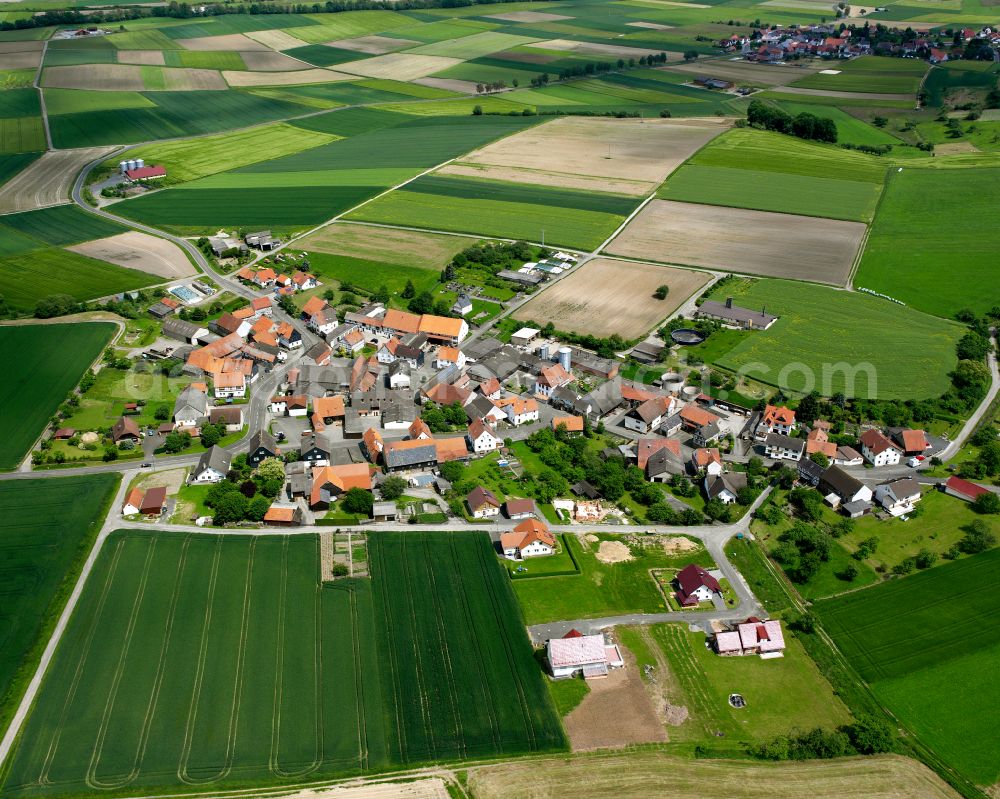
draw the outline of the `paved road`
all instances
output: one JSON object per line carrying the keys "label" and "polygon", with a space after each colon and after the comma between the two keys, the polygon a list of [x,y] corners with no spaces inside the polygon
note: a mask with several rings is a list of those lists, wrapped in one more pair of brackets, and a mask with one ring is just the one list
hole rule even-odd
{"label": "paved road", "polygon": [[[968,437],[972,434],[987,412],[1000,391],[1000,371],[996,354],[992,351],[987,355],[991,376],[991,385],[984,400],[969,418],[958,435],[939,455],[940,459],[945,460],[957,454]],[[997,343],[995,328],[994,331],[993,345]]]}

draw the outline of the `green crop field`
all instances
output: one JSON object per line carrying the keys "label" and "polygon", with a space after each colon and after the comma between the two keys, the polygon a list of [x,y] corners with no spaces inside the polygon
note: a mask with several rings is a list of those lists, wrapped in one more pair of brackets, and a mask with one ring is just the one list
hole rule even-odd
{"label": "green crop field", "polygon": [[637,205],[635,199],[606,194],[596,195],[584,192],[477,179],[429,176],[420,179],[351,213],[351,219],[504,237],[541,240],[544,231],[545,242],[588,249],[599,246]]}
{"label": "green crop field", "polygon": [[32,152],[6,156],[0,160],[0,184],[1,186],[40,157],[41,152]]}
{"label": "green crop field", "polygon": [[246,64],[240,54],[235,52],[169,50],[164,53],[166,67],[175,67],[223,70],[247,70]]}
{"label": "green crop field", "polygon": [[923,60],[866,56],[834,64],[829,68],[839,70],[839,74],[827,75],[814,73],[793,83],[794,87],[862,93],[880,93],[911,94],[916,92],[921,79],[929,67]]}
{"label": "green crop field", "polygon": [[86,212],[71,203],[38,210],[9,215],[0,216],[0,242],[9,233],[29,236],[40,242],[35,246],[65,246],[114,235],[124,232],[125,228],[117,223]]}
{"label": "green crop field", "polygon": [[285,50],[285,54],[319,67],[327,67],[366,57],[366,55],[355,51],[318,44],[314,44]]}
{"label": "green crop field", "polygon": [[657,195],[665,199],[857,221],[869,221],[874,213],[881,187],[872,183],[721,167],[708,167],[695,164],[687,164],[670,176]]}
{"label": "green crop field", "polygon": [[994,550],[931,569],[909,577],[838,598],[816,602],[813,608],[838,646],[883,702],[948,762],[980,785],[990,785],[1000,777],[1000,756],[994,744],[1000,734],[1000,716],[984,710],[982,702],[994,691],[996,658],[1000,651],[995,638],[1000,627],[1000,604],[994,591],[982,589],[1000,580],[1000,550]]}
{"label": "green crop field", "polygon": [[993,225],[1000,191],[1000,169],[912,169],[907,167],[891,174],[855,278],[855,284],[895,297],[926,312],[949,317],[965,307],[981,313],[996,304],[996,276],[993,267],[994,249],[982,232]]}
{"label": "green crop field", "polygon": [[838,143],[847,143],[857,145],[877,146],[886,144],[898,147],[903,145],[902,141],[886,131],[870,125],[838,108],[826,106],[792,102],[782,101],[777,104],[788,113],[794,116],[803,113],[810,113],[816,116],[832,119],[836,123],[838,134]]}
{"label": "green crop field", "polygon": [[398,294],[405,289],[407,282],[411,282],[418,293],[433,290],[439,279],[440,271],[339,255],[333,255],[311,249],[309,254],[310,264],[314,271],[323,277],[349,283],[374,292],[385,285],[391,293]]}
{"label": "green crop field", "polygon": [[0,726],[6,725],[46,641],[44,634],[51,626],[68,596],[72,578],[80,566],[101,524],[100,516],[118,483],[118,475],[108,474],[54,479],[0,481],[0,596],[0,629],[4,630],[0,651]]}
{"label": "green crop field", "polygon": [[40,106],[37,89],[11,89],[0,92],[0,119],[16,118],[36,115],[40,113]]}
{"label": "green crop field", "polygon": [[90,91],[66,89],[53,89],[49,88],[44,90],[47,111],[49,115],[61,115],[121,109],[146,108],[156,108],[156,104],[139,92],[129,91]]}
{"label": "green crop field", "polygon": [[793,391],[817,390],[828,396],[841,391],[850,396],[890,399],[910,399],[941,396],[950,386],[948,375],[957,362],[954,345],[963,333],[963,327],[869,295],[780,280],[730,281],[712,297],[718,301],[733,296],[735,304],[752,308],[763,307],[780,318],[768,330],[752,333],[716,361],[720,366]]}
{"label": "green crop field", "polygon": [[11,797],[104,789],[155,790],[195,783],[208,790],[228,785],[291,783],[441,760],[564,748],[564,737],[524,632],[509,584],[485,534],[373,534],[368,546],[372,579],[319,583],[319,537],[308,535],[263,538],[126,531],[109,537],[12,761],[4,792]]}
{"label": "green crop field", "polygon": [[[0,446],[0,469],[13,470],[21,461],[52,415],[110,339],[115,326],[105,323],[78,323],[32,326],[0,327],[0,349],[7,371],[7,377],[0,388],[0,416],[4,421],[7,432]],[[22,357],[29,350],[33,357]]]}
{"label": "green crop field", "polygon": [[20,118],[12,118],[0,119],[0,155],[16,154],[43,151],[46,147],[46,142],[43,124],[40,117],[24,117]]}

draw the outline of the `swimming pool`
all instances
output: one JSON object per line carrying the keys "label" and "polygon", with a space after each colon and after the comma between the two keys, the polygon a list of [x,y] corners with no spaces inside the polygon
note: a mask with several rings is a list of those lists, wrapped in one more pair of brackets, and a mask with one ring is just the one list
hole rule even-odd
{"label": "swimming pool", "polygon": [[185,302],[193,302],[199,300],[199,295],[186,285],[181,285],[170,289],[170,292]]}

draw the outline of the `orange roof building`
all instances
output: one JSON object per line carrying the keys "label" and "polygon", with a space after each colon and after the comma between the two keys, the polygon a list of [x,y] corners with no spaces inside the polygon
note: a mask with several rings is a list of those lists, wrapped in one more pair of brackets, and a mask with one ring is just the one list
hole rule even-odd
{"label": "orange roof building", "polygon": [[314,468],[312,475],[312,485],[310,493],[310,507],[316,507],[327,506],[341,495],[354,488],[358,488],[370,491],[372,487],[371,478],[371,471],[368,464],[360,463]]}
{"label": "orange roof building", "polygon": [[584,421],[583,417],[572,415],[554,417],[551,422],[553,430],[557,430],[560,426],[564,427],[567,432],[575,433],[584,431]]}

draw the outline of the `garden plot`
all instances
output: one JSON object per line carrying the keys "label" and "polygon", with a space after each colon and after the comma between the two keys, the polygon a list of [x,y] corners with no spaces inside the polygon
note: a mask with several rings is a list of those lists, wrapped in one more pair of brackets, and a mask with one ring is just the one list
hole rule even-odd
{"label": "garden plot", "polygon": [[[598,258],[592,260],[538,294],[514,314],[515,319],[552,322],[558,330],[591,334],[602,337],[617,333],[625,339],[636,339],[658,324],[709,281],[710,274],[643,263]],[[670,287],[666,300],[658,300],[653,295],[657,288],[664,285]]]}
{"label": "garden plot", "polygon": [[222,73],[229,86],[234,88],[284,85],[289,86],[351,80],[352,76],[329,70],[316,68],[285,72],[261,72],[227,71]]}
{"label": "garden plot", "polygon": [[373,55],[381,55],[419,45],[421,43],[415,40],[401,39],[377,35],[363,36],[326,42],[326,46],[342,49],[351,50],[361,53]]}
{"label": "garden plot", "polygon": [[402,81],[415,80],[444,70],[461,63],[461,59],[440,56],[399,53],[393,53],[341,65],[342,71],[373,78],[387,78]]}
{"label": "garden plot", "polygon": [[49,88],[55,88],[112,91],[142,91],[146,88],[143,78],[143,72],[141,66],[113,64],[85,64],[81,65],[49,67],[43,70],[42,85]]}
{"label": "garden plot", "polygon": [[303,61],[297,59],[279,52],[248,51],[240,54],[248,70],[255,71],[287,71],[302,70],[305,65]]}
{"label": "garden plot", "polygon": [[[564,39],[554,39],[540,42],[533,46],[541,49],[548,50],[563,51],[579,55],[609,57],[617,58],[622,57],[637,57],[660,54],[660,50],[636,47],[589,42]],[[681,59],[681,53],[668,53],[668,58]]]}
{"label": "garden plot", "polygon": [[628,257],[721,269],[729,271],[842,285],[848,280],[853,262],[865,232],[865,225],[861,223],[661,200],[654,200],[646,206],[606,249],[608,253]]}
{"label": "garden plot", "polygon": [[279,51],[305,46],[306,42],[281,30],[263,30],[261,31],[246,32],[246,36],[263,45],[268,48]]}
{"label": "garden plot", "polygon": [[85,149],[48,151],[0,188],[0,213],[27,211],[68,202],[70,190],[77,173],[83,166],[112,151],[115,147],[97,147]]}
{"label": "garden plot", "polygon": [[162,277],[168,280],[189,276],[196,272],[189,260],[178,246],[167,240],[137,231],[132,231],[68,247],[72,251],[93,258]]}
{"label": "garden plot", "polygon": [[139,65],[162,66],[165,64],[164,51],[158,50],[125,50],[117,52],[118,63],[122,64]]}
{"label": "garden plot", "polygon": [[525,183],[597,190],[639,196],[649,194],[678,166],[705,144],[728,127],[727,121],[715,119],[667,120],[622,120],[571,117],[556,120],[489,145],[461,158],[460,167],[471,166],[476,171],[460,173]]}
{"label": "garden plot", "polygon": [[177,44],[188,50],[203,51],[235,51],[239,52],[254,51],[270,51],[270,47],[243,34],[227,34],[222,35],[176,40]]}

